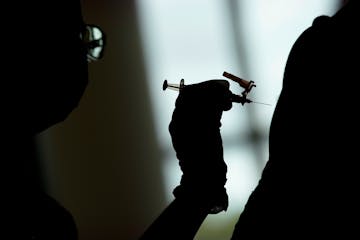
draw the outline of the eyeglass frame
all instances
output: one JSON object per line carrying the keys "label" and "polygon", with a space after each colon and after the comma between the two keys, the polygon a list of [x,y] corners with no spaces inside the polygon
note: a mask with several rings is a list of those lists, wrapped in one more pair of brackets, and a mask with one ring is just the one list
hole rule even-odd
{"label": "eyeglass frame", "polygon": [[[92,24],[88,24],[84,23],[83,26],[83,30],[80,34],[80,38],[83,42],[85,46],[86,50],[87,60],[89,62],[100,60],[102,57],[103,59],[105,44],[106,46],[106,36],[104,32],[98,25]],[[95,55],[91,52],[96,48],[97,48],[100,47],[100,49],[99,54]],[[97,30],[100,34],[100,38],[95,39],[95,30]]]}

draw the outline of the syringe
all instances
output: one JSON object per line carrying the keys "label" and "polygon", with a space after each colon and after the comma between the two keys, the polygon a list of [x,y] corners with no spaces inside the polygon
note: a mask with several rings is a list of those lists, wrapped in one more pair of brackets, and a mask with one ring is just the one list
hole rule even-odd
{"label": "syringe", "polygon": [[180,84],[170,84],[166,81],[168,80],[164,80],[163,85],[163,90],[166,90],[168,88],[174,90],[179,91],[185,86],[184,83],[184,79],[181,79],[180,82]]}
{"label": "syringe", "polygon": [[[271,105],[266,103],[260,102],[255,102],[247,98],[247,95],[253,87],[257,87],[256,86],[253,81],[248,81],[226,72],[225,71],[222,75],[236,82],[242,87],[244,88],[244,90],[241,95],[231,94],[231,101],[234,102],[240,103],[243,105],[246,103],[254,103],[266,105]],[[184,80],[185,79],[181,79],[179,84],[168,83],[167,80],[164,80],[163,85],[163,90],[169,89],[177,91],[181,91],[181,89],[185,87]]]}

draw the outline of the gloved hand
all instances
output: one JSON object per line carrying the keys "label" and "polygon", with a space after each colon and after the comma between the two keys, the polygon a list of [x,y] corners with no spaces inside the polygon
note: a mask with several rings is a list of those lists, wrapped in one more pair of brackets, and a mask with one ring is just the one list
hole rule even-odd
{"label": "gloved hand", "polygon": [[187,85],[182,88],[176,101],[175,107],[169,127],[169,131],[172,139],[173,146],[176,152],[180,167],[183,173],[180,184],[173,192],[176,198],[182,197],[208,208],[209,213],[214,214],[227,209],[228,205],[228,198],[225,186],[226,180],[227,166],[223,159],[223,151],[222,140],[220,132],[222,112],[232,108],[231,95],[229,88],[229,82],[225,80],[210,80],[196,84]]}

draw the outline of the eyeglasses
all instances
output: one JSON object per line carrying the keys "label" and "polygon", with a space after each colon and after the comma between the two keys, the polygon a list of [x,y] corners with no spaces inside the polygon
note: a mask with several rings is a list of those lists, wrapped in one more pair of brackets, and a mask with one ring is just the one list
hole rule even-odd
{"label": "eyeglasses", "polygon": [[83,33],[80,34],[80,37],[84,43],[87,50],[87,58],[88,62],[96,61],[102,58],[103,56],[105,46],[106,42],[106,37],[104,33],[99,26],[92,24],[85,24]]}

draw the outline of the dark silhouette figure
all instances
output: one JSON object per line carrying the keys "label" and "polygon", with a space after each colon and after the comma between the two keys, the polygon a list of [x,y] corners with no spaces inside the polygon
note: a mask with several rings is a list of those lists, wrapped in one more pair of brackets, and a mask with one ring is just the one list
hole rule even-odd
{"label": "dark silhouette figure", "polygon": [[91,40],[87,26],[83,21],[80,1],[73,0],[51,1],[20,1],[5,1],[2,6],[4,13],[1,18],[3,23],[1,40],[2,52],[2,70],[3,78],[1,82],[2,95],[1,122],[1,201],[2,235],[5,239],[60,240],[68,240],[77,239],[77,232],[75,223],[71,214],[54,199],[47,194],[41,177],[40,170],[36,164],[37,158],[36,146],[34,138],[37,134],[66,119],[71,112],[77,107],[88,82],[88,61],[93,59],[91,50],[99,44]]}
{"label": "dark silhouette figure", "polygon": [[276,239],[327,239],[335,237],[339,239],[359,239],[358,224],[357,220],[359,204],[358,200],[359,190],[358,182],[357,153],[358,146],[356,138],[360,132],[357,110],[359,105],[356,88],[353,87],[358,78],[359,32],[359,1],[354,0],[349,2],[332,17],[320,16],[313,20],[312,26],[304,31],[295,42],[289,54],[283,77],[283,87],[271,123],[269,141],[269,158],[258,184],[250,196],[234,230],[232,240],[257,239],[264,236]]}
{"label": "dark silhouette figure", "polygon": [[[258,184],[252,193],[234,229],[232,240],[269,238],[274,239],[307,239],[311,238],[324,239],[335,237],[342,239],[357,239],[359,194],[357,159],[357,137],[359,133],[359,123],[356,111],[358,107],[357,89],[354,84],[358,78],[359,12],[359,2],[355,0],[349,2],[333,16],[320,16],[313,20],[313,24],[300,35],[290,51],[284,73],[283,88],[272,119],[269,141],[269,158]],[[148,228],[140,239],[193,239],[206,216],[227,209],[227,197],[224,185],[226,181],[226,165],[223,160],[223,152],[220,131],[222,110],[230,110],[228,85],[213,81],[207,81],[199,84],[188,85],[180,91],[169,129],[180,166],[183,173],[180,185],[174,189],[175,199]]]}

